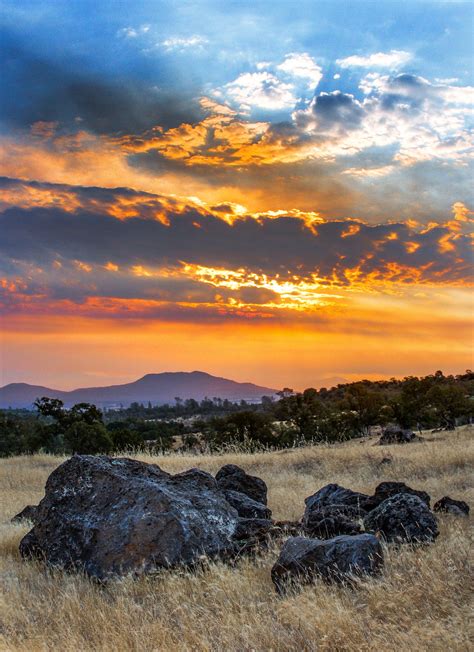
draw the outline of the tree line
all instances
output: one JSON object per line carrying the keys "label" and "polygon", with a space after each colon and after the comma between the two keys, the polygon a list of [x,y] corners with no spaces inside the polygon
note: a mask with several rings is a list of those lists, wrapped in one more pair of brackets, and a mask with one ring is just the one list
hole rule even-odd
{"label": "tree line", "polygon": [[60,400],[46,397],[37,399],[34,410],[5,410],[0,413],[0,457],[37,452],[60,454],[82,453],[92,454],[131,450],[166,451],[177,445],[182,448],[204,448],[215,451],[233,445],[245,446],[249,450],[290,447],[310,442],[334,442],[368,435],[373,427],[392,423],[404,428],[416,429],[441,428],[449,430],[460,424],[471,422],[474,402],[474,373],[468,369],[463,375],[446,376],[440,371],[424,377],[409,376],[402,380],[374,381],[365,380],[317,390],[311,387],[299,393],[287,388],[279,392],[279,398],[265,397],[257,404],[216,399],[200,401],[176,399],[176,405],[154,406],[135,403],[128,408],[104,413],[95,406],[87,403],[79,403],[68,409]]}

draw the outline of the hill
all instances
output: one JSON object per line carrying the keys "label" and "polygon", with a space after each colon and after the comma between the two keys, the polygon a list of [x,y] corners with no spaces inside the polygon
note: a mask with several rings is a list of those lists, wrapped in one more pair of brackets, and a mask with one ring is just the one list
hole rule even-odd
{"label": "hill", "polygon": [[250,401],[260,400],[262,396],[275,394],[277,390],[250,383],[243,383],[224,378],[217,377],[201,371],[191,372],[171,372],[148,374],[131,383],[110,386],[81,388],[69,391],[64,391],[46,387],[24,383],[13,383],[0,388],[0,408],[30,408],[36,398],[44,396],[60,399],[69,407],[76,403],[85,402],[92,403],[100,407],[127,406],[134,402],[158,404],[173,403],[176,396],[185,399],[192,398],[198,400],[216,397],[233,401],[245,400]]}

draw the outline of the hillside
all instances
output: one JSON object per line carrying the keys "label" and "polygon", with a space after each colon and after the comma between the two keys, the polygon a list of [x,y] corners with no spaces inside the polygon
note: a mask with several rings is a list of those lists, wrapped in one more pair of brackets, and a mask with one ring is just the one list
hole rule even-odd
{"label": "hillside", "polygon": [[[27,504],[41,500],[47,476],[63,459],[47,455],[13,457],[0,460],[0,557],[0,649],[18,652],[29,650],[135,650],[148,651],[227,650],[324,651],[469,650],[468,625],[470,615],[469,552],[470,520],[439,514],[440,535],[434,545],[420,548],[405,546],[386,550],[387,564],[382,578],[366,580],[356,588],[328,586],[320,582],[280,599],[271,584],[270,569],[278,553],[277,545],[255,558],[242,559],[235,567],[215,562],[202,572],[164,571],[156,577],[124,580],[103,588],[78,575],[43,570],[38,564],[21,561],[17,543],[29,529],[28,525],[12,525],[9,519]],[[427,441],[403,446],[375,447],[373,439],[256,454],[138,456],[144,461],[154,462],[173,474],[195,466],[214,473],[224,464],[235,463],[267,481],[270,505],[275,519],[296,519],[302,516],[305,498],[327,483],[334,482],[367,493],[384,480],[398,480],[429,493],[433,501],[447,494],[474,504],[471,469],[474,458],[473,427],[462,427],[451,433],[425,434]],[[379,464],[389,456],[391,464]]]}
{"label": "hillside", "polygon": [[66,391],[23,383],[13,383],[0,388],[0,408],[30,408],[36,398],[44,396],[60,399],[69,407],[76,403],[85,402],[92,403],[100,407],[108,407],[122,405],[126,407],[134,402],[155,404],[174,403],[176,396],[184,399],[193,398],[199,401],[207,397],[211,398],[216,397],[233,401],[247,400],[251,401],[260,400],[263,395],[273,395],[277,390],[249,383],[242,383],[224,378],[217,377],[201,371],[191,372],[171,372],[148,374],[133,382],[125,384],[101,387],[89,387]]}

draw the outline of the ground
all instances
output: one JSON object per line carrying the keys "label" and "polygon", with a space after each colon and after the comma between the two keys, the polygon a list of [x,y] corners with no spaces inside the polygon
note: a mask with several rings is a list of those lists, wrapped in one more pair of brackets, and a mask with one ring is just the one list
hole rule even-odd
{"label": "ground", "polygon": [[[17,545],[29,526],[11,524],[9,519],[27,504],[40,501],[47,475],[63,460],[56,457],[37,455],[0,460],[0,650],[13,651],[59,650],[64,651],[152,651],[216,650],[242,651],[333,650],[462,651],[472,649],[468,636],[468,619],[471,613],[469,581],[470,520],[440,515],[440,536],[435,544],[426,548],[386,549],[386,567],[382,578],[365,581],[355,589],[330,587],[321,583],[282,598],[276,595],[270,577],[270,569],[279,551],[275,547],[256,560],[245,559],[235,568],[216,563],[196,574],[185,572],[162,572],[156,577],[139,580],[124,579],[101,589],[83,577],[49,570],[36,563],[21,561]],[[225,463],[235,463],[264,479],[269,487],[269,503],[276,519],[300,519],[304,508],[304,498],[331,481],[361,491],[370,493],[381,480],[398,480],[429,493],[433,502],[446,494],[473,504],[472,465],[474,458],[474,428],[463,427],[452,433],[425,434],[429,441],[401,446],[376,447],[374,439],[257,454],[229,454],[218,456],[190,456],[175,454],[161,457],[137,456],[174,473],[195,466],[214,473]],[[379,465],[382,457],[392,457],[392,465]]]}

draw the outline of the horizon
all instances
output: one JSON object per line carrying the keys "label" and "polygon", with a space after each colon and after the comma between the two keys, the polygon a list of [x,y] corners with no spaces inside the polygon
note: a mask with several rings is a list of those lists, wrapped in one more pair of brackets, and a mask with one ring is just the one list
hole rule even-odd
{"label": "horizon", "polygon": [[450,374],[472,367],[472,321],[473,132],[472,2],[337,2],[241,0],[223,5],[214,0],[180,3],[171,0],[118,2],[3,0],[0,47],[4,64],[0,108],[0,307],[2,315],[0,385],[21,382],[65,389],[122,384],[157,369],[206,369],[206,373],[269,387],[303,389],[332,378],[354,380],[426,375],[439,368]]}
{"label": "horizon", "polygon": [[[288,383],[281,384],[277,387],[272,387],[263,384],[251,379],[243,380],[226,376],[217,376],[206,371],[201,370],[185,371],[176,371],[166,370],[161,372],[149,372],[137,378],[128,378],[119,383],[91,385],[86,386],[72,385],[69,387],[49,387],[40,381],[18,381],[4,385],[0,385],[0,389],[13,384],[43,387],[54,391],[67,392],[89,388],[102,388],[132,384],[139,381],[148,376],[157,376],[166,374],[173,375],[184,375],[201,374],[209,376],[216,379],[229,381],[241,384],[250,384],[278,391],[289,387]],[[330,389],[340,384],[342,385],[360,382],[367,380],[371,382],[379,382],[394,380],[400,381],[407,377],[414,376],[414,374],[407,374],[403,376],[398,376],[372,377],[374,378],[363,377],[351,379],[340,377],[327,377],[326,380],[334,383],[324,384],[323,379],[319,382],[304,386],[298,387],[291,387],[290,389],[297,393],[309,388],[314,388],[318,390],[324,387]],[[455,376],[465,374],[469,369],[467,368],[460,371],[448,372],[441,370],[445,376]],[[426,374],[421,374],[420,377],[434,375],[437,370],[433,370]]]}

